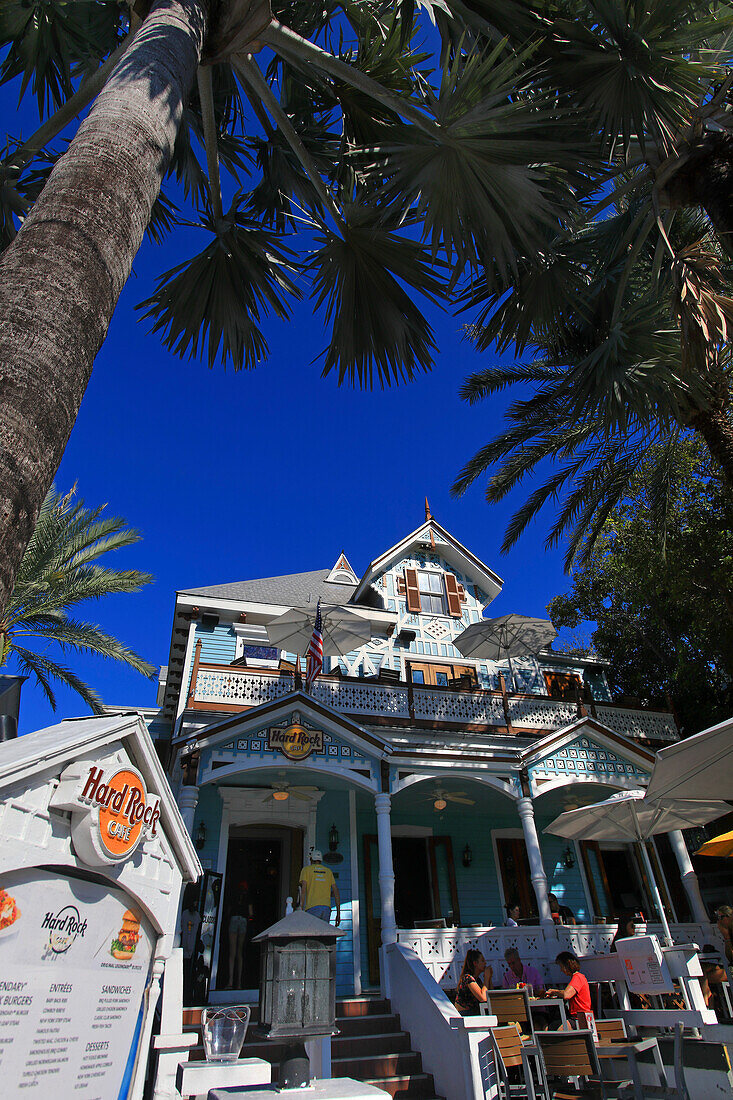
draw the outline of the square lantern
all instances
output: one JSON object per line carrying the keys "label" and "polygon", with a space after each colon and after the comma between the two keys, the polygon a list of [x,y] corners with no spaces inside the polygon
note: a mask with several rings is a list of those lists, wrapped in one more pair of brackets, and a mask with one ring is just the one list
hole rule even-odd
{"label": "square lantern", "polygon": [[259,1027],[270,1039],[289,1039],[303,1041],[314,1037],[330,1035],[335,1032],[336,962],[336,942],[344,931],[298,909],[255,937],[253,942],[261,942],[261,966],[259,1000]]}

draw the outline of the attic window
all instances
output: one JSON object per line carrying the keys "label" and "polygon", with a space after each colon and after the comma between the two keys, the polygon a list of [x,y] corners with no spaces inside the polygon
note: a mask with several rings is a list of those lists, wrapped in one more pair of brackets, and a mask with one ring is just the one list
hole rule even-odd
{"label": "attic window", "polygon": [[441,615],[445,614],[445,599],[443,581],[441,574],[436,572],[421,570],[417,571],[420,600],[420,608],[423,613]]}

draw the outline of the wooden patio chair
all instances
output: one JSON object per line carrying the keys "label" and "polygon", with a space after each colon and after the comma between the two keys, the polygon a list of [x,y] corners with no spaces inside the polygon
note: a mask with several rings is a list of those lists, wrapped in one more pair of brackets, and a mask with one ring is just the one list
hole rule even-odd
{"label": "wooden patio chair", "polygon": [[603,1077],[592,1034],[589,1030],[542,1032],[537,1034],[537,1042],[542,1059],[544,1079],[554,1078],[571,1079],[566,1090],[564,1086],[554,1088],[551,1093],[556,1100],[587,1095],[587,1088],[577,1089],[576,1084],[580,1078],[605,1100],[629,1095],[630,1082],[607,1081]]}
{"label": "wooden patio chair", "polygon": [[537,1082],[535,1082],[529,1058],[530,1053],[516,1024],[508,1026],[492,1028],[491,1035],[497,1069],[499,1100],[536,1100],[538,1093],[545,1100],[550,1100],[546,1080],[542,1072],[542,1062],[537,1062]]}
{"label": "wooden patio chair", "polygon": [[525,1026],[529,1041],[534,1043],[536,1040],[528,993],[526,989],[504,990],[492,990],[487,990],[487,1014],[496,1016],[500,1026],[513,1023]]}

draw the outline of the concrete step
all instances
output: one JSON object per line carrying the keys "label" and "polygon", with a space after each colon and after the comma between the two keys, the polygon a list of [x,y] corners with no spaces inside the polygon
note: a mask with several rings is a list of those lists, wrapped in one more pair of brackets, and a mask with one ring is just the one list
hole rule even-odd
{"label": "concrete step", "polygon": [[386,999],[375,997],[356,997],[336,1001],[336,1013],[337,1019],[346,1017],[365,1016],[379,1014],[386,1014],[390,1012],[390,1002]]}
{"label": "concrete step", "polygon": [[390,1054],[409,1051],[411,1042],[409,1033],[405,1032],[395,1031],[394,1032],[370,1034],[365,1035],[337,1036],[332,1038],[332,1059],[360,1058],[376,1054]]}
{"label": "concrete step", "polygon": [[347,1016],[338,1017],[336,1025],[341,1037],[372,1034],[383,1034],[400,1031],[400,1020],[399,1015],[391,1013],[375,1013],[369,1015]]}
{"label": "concrete step", "polygon": [[337,1077],[351,1077],[360,1080],[415,1074],[422,1073],[422,1059],[419,1053],[409,1050],[405,1052],[391,1053],[381,1053],[355,1058],[332,1058],[332,1076]]}
{"label": "concrete step", "polygon": [[440,1100],[436,1095],[432,1074],[422,1073],[404,1075],[372,1079],[364,1079],[364,1083],[380,1089],[399,1100],[411,1100],[411,1098],[420,1098],[420,1100]]}

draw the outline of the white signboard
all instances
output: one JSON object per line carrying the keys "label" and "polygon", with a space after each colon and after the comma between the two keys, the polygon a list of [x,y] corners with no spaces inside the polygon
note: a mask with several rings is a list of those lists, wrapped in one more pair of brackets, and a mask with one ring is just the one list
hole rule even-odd
{"label": "white signboard", "polygon": [[4,1097],[51,1096],[58,1100],[116,1100],[123,1079],[149,971],[155,937],[150,924],[122,891],[91,881],[37,868],[0,876],[0,1080]]}
{"label": "white signboard", "polygon": [[673,982],[661,950],[658,939],[654,936],[643,935],[626,938],[617,942],[617,949],[624,966],[626,983],[629,989],[638,993],[654,993],[669,992],[673,990]]}

